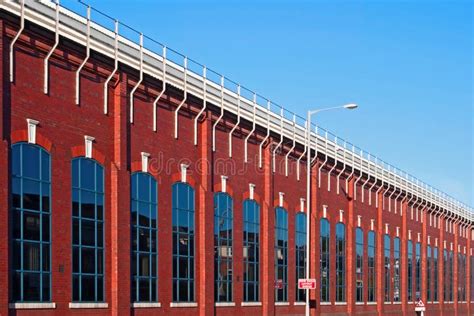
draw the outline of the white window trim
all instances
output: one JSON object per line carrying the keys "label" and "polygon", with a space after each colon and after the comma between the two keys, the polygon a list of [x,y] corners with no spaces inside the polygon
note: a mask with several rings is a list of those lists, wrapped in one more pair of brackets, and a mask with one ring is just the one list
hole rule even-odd
{"label": "white window trim", "polygon": [[275,306],[289,306],[289,302],[275,302]]}
{"label": "white window trim", "polygon": [[175,308],[184,308],[197,307],[198,305],[198,303],[196,302],[171,302],[170,305],[170,307]]}
{"label": "white window trim", "polygon": [[159,308],[161,307],[161,303],[159,302],[135,302],[131,304],[133,308]]}
{"label": "white window trim", "polygon": [[249,306],[247,307],[256,306],[262,306],[262,302],[243,302],[242,301],[241,306]]}
{"label": "white window trim", "polygon": [[95,303],[77,302],[70,302],[69,304],[69,308],[72,309],[99,309],[108,308],[108,303]]}
{"label": "white window trim", "polygon": [[19,302],[17,303],[10,303],[9,305],[9,309],[55,309],[56,307],[56,303],[54,302],[27,302]]}
{"label": "white window trim", "polygon": [[235,302],[216,302],[215,305],[217,307],[234,307],[236,305]]}

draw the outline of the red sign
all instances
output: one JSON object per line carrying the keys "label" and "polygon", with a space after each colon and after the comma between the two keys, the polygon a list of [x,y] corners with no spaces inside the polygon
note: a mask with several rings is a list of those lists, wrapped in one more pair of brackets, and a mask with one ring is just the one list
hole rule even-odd
{"label": "red sign", "polygon": [[279,279],[275,281],[275,286],[274,284],[275,289],[283,289],[283,280]]}
{"label": "red sign", "polygon": [[299,279],[298,282],[298,288],[301,289],[309,289],[311,290],[316,288],[316,280],[314,279]]}
{"label": "red sign", "polygon": [[421,299],[415,303],[415,306],[418,307],[425,307],[425,305]]}

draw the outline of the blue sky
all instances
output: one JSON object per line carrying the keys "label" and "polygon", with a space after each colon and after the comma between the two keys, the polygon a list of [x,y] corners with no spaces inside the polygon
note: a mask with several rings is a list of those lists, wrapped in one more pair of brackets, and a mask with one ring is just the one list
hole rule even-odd
{"label": "blue sky", "polygon": [[[474,5],[469,1],[209,1],[148,1],[88,0],[91,5],[148,35],[303,116],[308,109],[357,102],[361,107],[355,111],[337,111],[321,113],[316,123],[362,148],[470,205],[474,205],[474,126],[473,72]],[[69,0],[62,2],[67,6],[75,5]]]}

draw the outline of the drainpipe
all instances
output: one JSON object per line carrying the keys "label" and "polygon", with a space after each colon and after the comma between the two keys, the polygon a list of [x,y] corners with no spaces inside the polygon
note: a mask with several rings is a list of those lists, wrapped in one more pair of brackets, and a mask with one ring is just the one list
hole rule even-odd
{"label": "drainpipe", "polygon": [[340,190],[339,186],[340,182],[340,176],[345,172],[346,166],[346,141],[344,141],[343,150],[343,167],[342,169],[337,176],[337,193],[339,196]]}
{"label": "drainpipe", "polygon": [[293,142],[292,146],[288,152],[285,156],[285,176],[288,177],[288,158],[292,151],[294,150],[295,146],[295,140],[296,122],[296,117],[297,116],[293,115]]}
{"label": "drainpipe", "polygon": [[232,136],[237,127],[239,126],[241,117],[240,116],[241,94],[241,87],[242,86],[238,85],[237,90],[238,97],[237,98],[237,121],[233,128],[231,130],[229,134],[229,157],[232,157]]}
{"label": "drainpipe", "polygon": [[184,73],[184,94],[183,99],[178,106],[175,111],[175,139],[179,138],[178,137],[178,115],[179,111],[186,101],[187,99],[187,65],[188,61],[187,57],[184,57],[184,65],[183,69]]}
{"label": "drainpipe", "polygon": [[80,101],[80,72],[85,65],[88,60],[90,56],[90,22],[91,20],[90,15],[90,11],[91,9],[89,5],[87,8],[87,22],[86,43],[86,56],[84,60],[77,69],[75,77],[76,77],[76,88],[75,101],[76,105],[79,105]]}
{"label": "drainpipe", "polygon": [[14,46],[24,29],[25,21],[24,23],[25,18],[24,15],[25,5],[24,0],[20,0],[20,28],[10,45],[9,58],[10,56],[10,82],[14,82]]}
{"label": "drainpipe", "polygon": [[321,185],[321,171],[325,166],[328,161],[328,156],[327,145],[328,141],[327,136],[328,138],[328,133],[329,132],[325,131],[325,159],[323,163],[319,168],[318,171],[318,186],[320,189]]}
{"label": "drainpipe", "polygon": [[335,152],[334,159],[335,161],[333,166],[330,170],[328,174],[328,193],[330,190],[330,184],[331,174],[333,170],[337,167],[338,160],[337,153],[339,149],[337,143],[337,141],[338,139],[336,135],[335,140]]}
{"label": "drainpipe", "polygon": [[275,172],[275,168],[276,160],[275,158],[276,152],[281,145],[283,141],[283,120],[284,116],[283,115],[284,111],[282,107],[281,109],[280,118],[280,140],[276,147],[274,149],[272,153],[273,171],[274,172]]}
{"label": "drainpipe", "polygon": [[206,110],[207,106],[207,69],[205,65],[203,68],[203,108],[199,111],[194,120],[194,145],[198,145],[197,128],[198,124],[198,120],[205,110]]}
{"label": "drainpipe", "polygon": [[248,160],[248,141],[251,136],[254,132],[256,127],[256,112],[257,104],[256,97],[257,97],[256,93],[254,93],[253,100],[253,120],[252,129],[246,137],[245,139],[244,146],[244,151],[245,158],[244,160],[246,164]]}
{"label": "drainpipe", "polygon": [[106,80],[104,84],[104,114],[108,114],[108,85],[110,81],[117,71],[118,69],[118,29],[119,25],[118,20],[115,20],[115,24],[114,49],[114,69]]}
{"label": "drainpipe", "polygon": [[167,87],[166,82],[166,64],[167,66],[166,59],[166,53],[167,51],[166,46],[163,46],[163,56],[162,61],[163,59],[162,67],[163,71],[162,82],[162,89],[158,95],[155,99],[153,103],[153,131],[156,132],[157,130],[157,118],[158,102],[161,98],[165,92]]}
{"label": "drainpipe", "polygon": [[216,121],[213,125],[212,138],[213,143],[212,144],[212,149],[215,153],[215,142],[216,128],[219,123],[223,117],[224,115],[224,86],[225,80],[224,76],[221,76],[221,98],[220,111],[220,115]]}
{"label": "drainpipe", "polygon": [[[267,100],[267,133],[265,137],[262,141],[259,146],[259,168],[262,168],[262,154],[263,144],[266,142],[270,135],[270,108],[271,104],[270,100]],[[240,120],[240,117],[239,118]]]}
{"label": "drainpipe", "polygon": [[49,53],[47,55],[44,61],[44,94],[48,94],[49,90],[49,72],[48,65],[49,59],[57,47],[59,43],[59,0],[56,1],[55,29],[55,42]]}
{"label": "drainpipe", "polygon": [[[300,181],[300,162],[303,156],[305,156],[307,152],[310,148],[308,149],[308,144],[311,144],[310,143],[310,138],[307,145],[304,146],[304,150],[300,156],[297,160],[297,181]],[[305,127],[308,128],[308,121],[305,122]],[[309,129],[310,131],[310,128]]]}

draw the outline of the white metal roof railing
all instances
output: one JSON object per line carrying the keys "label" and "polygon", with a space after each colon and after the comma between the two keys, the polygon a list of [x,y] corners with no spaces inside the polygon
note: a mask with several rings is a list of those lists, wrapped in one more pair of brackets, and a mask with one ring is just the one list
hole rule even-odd
{"label": "white metal roof railing", "polygon": [[[162,81],[164,77],[162,65],[166,65],[165,71],[166,85],[170,84],[180,89],[184,89],[184,80],[186,71],[187,92],[216,105],[221,104],[225,110],[235,114],[239,113],[241,118],[259,125],[264,128],[268,127],[273,132],[295,141],[301,145],[305,145],[305,119],[298,115],[284,109],[280,106],[225,77],[148,37],[143,35],[143,47],[139,41],[141,33],[122,23],[116,23],[135,35],[133,40],[119,33],[118,38],[118,52],[115,51],[115,32],[95,22],[90,22],[90,33],[87,32],[87,18],[62,6],[59,6],[59,23],[58,30],[60,35],[84,46],[89,40],[89,47],[114,60],[116,56],[118,61],[136,69],[142,69],[143,73]],[[312,149],[344,164],[344,168],[357,172],[381,182],[383,186],[392,187],[404,192],[406,196],[417,197],[412,203],[424,201],[432,207],[440,207],[448,217],[457,216],[469,222],[474,221],[474,209],[465,204],[421,181],[415,177],[387,163],[374,155],[363,150],[340,138],[320,127],[313,125],[314,131],[311,136]],[[48,0],[25,0],[24,18],[55,33],[55,2]],[[22,11],[20,3],[6,0],[0,0],[0,7],[20,17]],[[101,18],[115,23],[114,19],[99,11],[92,8],[92,12]],[[222,101],[221,96],[222,82],[224,87]],[[256,94],[255,110],[253,98]],[[297,123],[294,129],[293,117]],[[86,13],[85,6],[82,14]],[[160,54],[155,51],[165,52]],[[141,59],[141,48],[143,54]]]}

